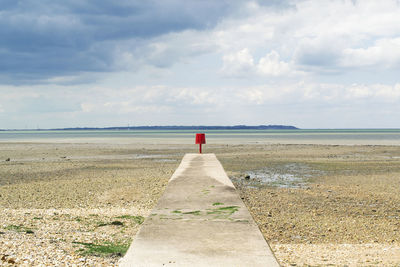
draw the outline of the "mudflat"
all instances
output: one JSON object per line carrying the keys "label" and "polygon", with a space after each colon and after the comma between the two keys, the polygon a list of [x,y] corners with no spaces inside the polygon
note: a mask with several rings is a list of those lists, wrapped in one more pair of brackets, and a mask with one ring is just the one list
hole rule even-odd
{"label": "mudflat", "polygon": [[[144,219],[148,216],[162,193],[169,179],[185,153],[196,152],[195,145],[162,144],[78,143],[4,143],[0,143],[0,206],[2,213],[0,220],[0,265],[53,265],[68,263],[82,266],[99,264],[116,265],[127,249]],[[366,265],[391,266],[400,264],[400,146],[371,146],[248,144],[236,144],[222,145],[214,144],[205,146],[205,151],[215,153],[231,179],[282,266],[305,265],[342,265],[355,266]]]}

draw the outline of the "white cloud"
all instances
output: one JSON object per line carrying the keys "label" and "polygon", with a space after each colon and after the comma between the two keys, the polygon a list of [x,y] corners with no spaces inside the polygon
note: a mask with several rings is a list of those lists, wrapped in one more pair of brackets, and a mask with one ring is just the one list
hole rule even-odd
{"label": "white cloud", "polygon": [[381,98],[387,101],[388,102],[398,102],[396,101],[400,100],[400,83],[398,83],[393,86],[383,85],[378,85],[377,87],[378,89],[375,94],[377,96],[375,97]]}
{"label": "white cloud", "polygon": [[359,85],[355,84],[353,85],[347,89],[345,97],[347,98],[354,99],[371,97],[373,93],[371,89],[368,86],[364,85]]}
{"label": "white cloud", "polygon": [[[251,16],[244,16],[237,18],[228,18],[218,25],[213,33],[216,43],[224,55],[224,64],[230,61],[238,62],[239,51],[252,51],[253,55],[268,51],[267,54],[274,51],[280,55],[284,55],[284,62],[297,62],[297,71],[306,70],[312,72],[337,72],[346,67],[347,72],[349,67],[355,68],[368,67],[372,65],[382,68],[392,68],[397,66],[399,62],[399,55],[400,17],[400,6],[396,0],[376,1],[323,1],[295,1],[296,8],[276,11],[267,7],[260,6],[253,2]],[[276,67],[270,67],[268,73],[276,73]],[[248,55],[246,62],[251,63]]]}
{"label": "white cloud", "polygon": [[289,73],[290,69],[289,64],[285,62],[280,60],[280,58],[279,54],[275,51],[272,51],[264,57],[260,59],[258,64],[257,66],[257,70],[262,74],[270,75],[274,76],[278,76]]}
{"label": "white cloud", "polygon": [[171,90],[168,100],[172,102],[179,102],[187,104],[200,105],[218,105],[218,96],[216,91],[208,89],[200,88],[181,88],[179,89]]}
{"label": "white cloud", "polygon": [[156,105],[141,105],[137,103],[130,101],[116,101],[114,102],[106,102],[101,106],[102,112],[106,112],[109,113],[111,112],[115,114],[146,114],[150,113],[155,114],[163,114],[170,111],[171,109],[170,107],[163,105],[158,104]]}
{"label": "white cloud", "polygon": [[254,67],[254,61],[252,56],[247,48],[246,48],[234,53],[229,54],[223,56],[223,66],[221,71],[225,74],[233,76],[240,76],[245,75],[252,71]]}
{"label": "white cloud", "polygon": [[368,47],[364,48],[348,48],[344,49],[340,64],[345,67],[366,67],[373,66],[378,67],[380,66],[384,68],[399,67],[400,65],[400,36],[399,38],[385,39],[380,39],[376,41],[373,46]]}
{"label": "white cloud", "polygon": [[118,67],[135,66],[136,71],[146,65],[152,65],[162,68],[169,68],[174,64],[185,64],[193,67],[202,56],[212,54],[214,58],[219,55],[222,60],[221,71],[228,76],[245,76],[253,72],[268,76],[279,76],[307,71],[312,74],[349,72],[351,68],[356,69],[375,67],[377,71],[397,67],[400,60],[399,52],[400,20],[400,6],[396,0],[374,1],[335,1],[323,0],[319,1],[292,1],[293,8],[276,9],[258,4],[254,1],[243,2],[240,12],[224,18],[215,27],[202,30],[188,30],[170,33],[155,37],[144,43],[140,43],[135,39],[121,42],[115,51],[115,61]]}
{"label": "white cloud", "polygon": [[236,53],[225,55],[223,58],[223,66],[221,72],[229,76],[245,77],[252,74],[271,76],[279,76],[287,74],[290,74],[291,71],[290,64],[281,60],[279,54],[273,50],[263,57],[259,59],[259,61],[255,63],[253,57],[247,48],[241,50]]}
{"label": "white cloud", "polygon": [[301,23],[295,29],[294,35],[299,45],[295,45],[297,62],[302,65],[316,66],[316,71],[326,71],[334,67],[338,72],[342,68],[360,68],[374,66],[381,70],[399,65],[399,44],[400,28],[396,25],[400,25],[400,7],[397,1],[393,0],[386,1],[359,1],[355,2],[349,1],[306,1],[298,4],[295,16]]}
{"label": "white cloud", "polygon": [[[263,114],[268,114],[274,118],[278,118],[299,126],[312,125],[311,121],[302,121],[303,125],[296,121],[289,122],[292,115],[300,120],[301,114],[313,114],[315,120],[323,123],[322,117],[333,111],[341,120],[331,127],[339,127],[341,122],[347,122],[347,113],[365,111],[381,114],[383,110],[394,118],[399,111],[398,104],[400,100],[400,83],[392,84],[354,84],[348,86],[336,83],[320,83],[304,80],[299,82],[283,81],[254,86],[239,85],[230,87],[173,87],[165,85],[128,87],[124,88],[102,87],[95,87],[82,89],[77,86],[73,88],[78,94],[66,94],[63,100],[66,107],[80,103],[78,109],[62,112],[49,112],[48,118],[57,119],[58,123],[57,127],[78,126],[93,126],[124,125],[128,122],[132,125],[176,124],[211,123],[226,124],[243,122],[248,123],[267,123],[263,120]],[[33,124],[35,119],[44,118],[41,114],[36,115],[29,110],[34,106],[26,106],[25,97],[32,88],[28,87],[18,87],[19,95],[16,95],[6,103],[2,102],[0,109],[7,111],[7,117],[17,118],[29,114]],[[71,86],[54,88],[52,93],[45,96],[41,93],[40,98],[46,97],[48,103],[56,103],[60,101],[60,94]],[[40,127],[55,127],[51,126],[40,123]],[[46,103],[43,101],[42,105],[46,108]],[[361,116],[360,122],[364,121]]]}
{"label": "white cloud", "polygon": [[329,106],[336,105],[352,105],[352,103],[356,103],[374,104],[376,103],[392,105],[400,100],[400,83],[392,85],[378,84],[354,84],[349,86],[338,84],[327,84],[301,81],[297,83],[282,83],[274,85],[268,85],[244,88],[244,90],[238,90],[235,96],[237,100],[243,103],[260,105],[293,104],[298,105],[299,103],[303,105],[325,105]]}
{"label": "white cloud", "polygon": [[84,112],[88,112],[86,113],[94,111],[96,108],[96,104],[92,103],[88,103],[84,102],[80,104],[81,108],[81,110]]}

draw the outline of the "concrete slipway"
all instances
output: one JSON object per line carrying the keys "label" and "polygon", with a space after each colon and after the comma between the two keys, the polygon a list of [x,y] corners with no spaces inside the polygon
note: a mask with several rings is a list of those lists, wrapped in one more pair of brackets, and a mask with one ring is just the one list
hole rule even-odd
{"label": "concrete slipway", "polygon": [[151,215],[146,219],[125,256],[119,266],[244,266],[279,266],[274,256],[250,214],[221,165],[214,154],[186,154],[180,165],[171,178],[165,191]]}

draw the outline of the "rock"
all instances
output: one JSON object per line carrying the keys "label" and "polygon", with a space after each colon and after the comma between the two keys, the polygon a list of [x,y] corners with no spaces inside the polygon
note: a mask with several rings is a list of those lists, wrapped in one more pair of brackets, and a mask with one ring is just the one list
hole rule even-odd
{"label": "rock", "polygon": [[246,175],[245,178],[247,180],[251,179],[250,178],[250,175]]}
{"label": "rock", "polygon": [[8,162],[12,159],[8,158],[4,161]]}

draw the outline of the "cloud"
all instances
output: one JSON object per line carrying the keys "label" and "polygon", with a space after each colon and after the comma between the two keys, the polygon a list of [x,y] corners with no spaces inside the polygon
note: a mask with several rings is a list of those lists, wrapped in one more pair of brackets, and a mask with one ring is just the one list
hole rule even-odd
{"label": "cloud", "polygon": [[272,51],[269,53],[264,57],[259,60],[259,63],[257,67],[259,72],[263,74],[275,76],[279,76],[285,74],[286,74],[290,71],[290,67],[288,63],[285,62],[280,60],[280,58],[279,54],[275,51]]}
{"label": "cloud", "polygon": [[380,39],[375,41],[374,45],[369,47],[363,48],[350,48],[344,49],[342,58],[341,59],[340,65],[344,67],[369,67],[398,68],[400,65],[400,38],[396,38],[388,39]]}
{"label": "cloud", "polygon": [[[159,1],[80,1],[56,2],[48,0],[36,1],[5,1],[0,19],[0,84],[62,83],[64,78],[73,80],[73,76],[85,76],[95,72],[101,74],[126,70],[137,71],[148,65],[158,68],[169,68],[175,64],[189,62],[196,57],[209,54],[222,59],[225,74],[244,72],[250,68],[252,56],[257,73],[269,76],[279,76],[292,71],[299,72],[340,74],[351,69],[376,67],[382,69],[394,69],[398,63],[398,41],[400,20],[398,13],[400,8],[396,0],[378,1],[306,1],[179,1],[175,0]],[[83,83],[93,82],[100,77],[93,75],[89,78],[79,77],[72,82]],[[238,57],[246,49],[249,54],[247,59]],[[390,50],[395,58],[389,58]],[[239,64],[234,67],[230,62]]]}
{"label": "cloud", "polygon": [[221,70],[222,73],[229,76],[245,77],[249,75],[277,76],[283,75],[290,74],[291,70],[290,64],[281,60],[280,61],[280,56],[277,52],[273,50],[263,57],[261,58],[255,63],[253,57],[247,48],[241,50],[236,53],[225,55],[223,57],[223,66]]}
{"label": "cloud", "polygon": [[379,2],[369,1],[321,1],[317,3],[308,1],[300,2],[297,6],[297,11],[291,20],[300,23],[293,34],[298,43],[295,47],[294,61],[302,68],[310,71],[323,72],[336,72],[349,71],[349,68],[368,68],[372,66],[382,69],[396,67],[399,61],[398,50],[398,38],[400,30],[397,26],[400,22],[400,17],[396,15],[400,9],[398,2],[393,0]]}
{"label": "cloud", "polygon": [[351,100],[358,99],[366,99],[376,103],[394,103],[400,100],[400,83],[397,83],[392,86],[383,84],[374,84],[370,85],[360,84],[354,84],[348,88],[347,93],[346,91],[345,97]]}
{"label": "cloud", "polygon": [[130,69],[138,67],[142,67],[148,65],[160,68],[167,68],[174,64],[184,61],[185,62],[189,61],[193,57],[200,56],[205,54],[214,52],[216,49],[216,44],[209,39],[209,31],[204,32],[195,30],[185,30],[180,32],[174,32],[155,37],[147,41],[145,44],[137,45],[135,40],[128,40],[118,45],[114,55],[119,66],[123,69]]}
{"label": "cloud", "polygon": [[50,97],[42,96],[32,98],[26,98],[22,99],[23,105],[20,105],[19,112],[40,113],[49,113],[68,112],[79,111],[79,104],[75,101],[68,100],[67,102],[65,98]]}
{"label": "cloud", "polygon": [[99,0],[61,2],[48,0],[35,1],[24,0],[20,1],[3,1],[0,16],[0,99],[3,125],[16,125],[22,121],[45,121],[49,125],[68,126],[83,125],[116,125],[130,121],[138,124],[247,123],[265,123],[266,119],[288,121],[294,118],[304,124],[319,127],[327,124],[326,116],[336,120],[338,126],[344,127],[350,112],[354,121],[370,125],[373,112],[391,114],[393,126],[400,111],[396,104],[400,100],[398,72],[400,60],[400,6],[397,0],[371,1],[329,0],[314,1],[308,0],[268,1],[254,0],[245,1],[179,0],[151,1],[125,0],[115,2]]}
{"label": "cloud", "polygon": [[[230,55],[246,49],[251,52],[255,60],[260,55],[276,51],[284,62],[291,63],[293,68],[297,71],[306,71],[317,75],[323,73],[339,74],[352,70],[365,68],[367,71],[372,65],[380,70],[396,68],[398,47],[397,40],[400,35],[400,30],[396,25],[400,24],[399,10],[400,6],[396,0],[389,0],[377,2],[371,1],[324,1],[293,1],[288,5],[284,5],[277,9],[254,2],[243,9],[252,11],[251,16],[229,17],[217,25],[213,33],[217,44],[224,55]],[[393,51],[393,57],[389,60],[388,55]]]}
{"label": "cloud", "polygon": [[[329,126],[323,117],[330,117],[330,127],[349,127],[356,117],[359,123],[353,127],[366,125],[371,122],[364,114],[380,114],[384,112],[392,118],[399,114],[398,102],[400,98],[400,83],[392,84],[358,84],[346,85],[335,83],[322,83],[303,81],[298,82],[282,81],[278,83],[266,83],[262,85],[252,86],[241,85],[226,87],[173,87],[165,85],[121,87],[91,87],[83,88],[79,85],[39,87],[39,92],[36,87],[26,86],[0,86],[0,94],[10,91],[6,98],[1,99],[2,128],[19,128],[23,127],[36,128],[37,124],[43,128],[78,126],[91,126],[132,125],[179,124],[256,124],[272,122],[290,123],[302,127],[310,127],[315,123],[325,127]],[[389,119],[382,125],[391,126]],[[334,115],[340,120],[333,120],[332,111]]]}
{"label": "cloud", "polygon": [[240,76],[245,75],[249,72],[254,68],[254,61],[252,56],[247,48],[245,48],[235,53],[226,55],[223,56],[223,66],[221,71],[225,74],[233,76],[236,75]]}
{"label": "cloud", "polygon": [[36,1],[23,0],[2,6],[0,21],[0,74],[4,76],[3,83],[20,83],[38,81],[56,76],[73,75],[82,72],[104,72],[113,71],[119,66],[115,62],[114,53],[120,42],[129,39],[134,51],[141,45],[146,45],[145,40],[173,32],[178,32],[190,29],[201,30],[214,26],[225,13],[230,11],[230,6],[227,1],[187,1],[183,2],[174,0],[160,1],[79,1],[57,2],[48,0]]}

